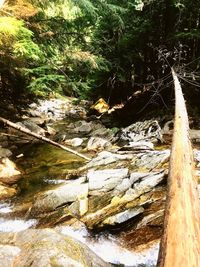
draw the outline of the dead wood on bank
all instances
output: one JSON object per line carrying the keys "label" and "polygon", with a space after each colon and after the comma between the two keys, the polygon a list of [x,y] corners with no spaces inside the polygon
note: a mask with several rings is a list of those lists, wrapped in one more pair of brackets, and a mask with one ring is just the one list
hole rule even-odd
{"label": "dead wood on bank", "polygon": [[0,118],[0,122],[4,123],[3,124],[13,128],[17,130],[30,136],[32,136],[38,139],[48,143],[62,149],[82,158],[83,158],[88,161],[90,160],[90,158],[72,149],[60,144],[45,137],[30,131],[30,130],[24,127],[20,126],[19,125],[1,117]]}
{"label": "dead wood on bank", "polygon": [[176,102],[175,115],[175,120],[173,138],[171,153],[168,182],[168,189],[164,225],[164,232],[160,247],[159,257],[157,265],[159,267],[200,267],[200,202],[197,187],[197,182],[194,173],[193,153],[191,143],[189,137],[189,128],[188,117],[181,87],[176,74],[172,68],[172,73],[174,81]]}

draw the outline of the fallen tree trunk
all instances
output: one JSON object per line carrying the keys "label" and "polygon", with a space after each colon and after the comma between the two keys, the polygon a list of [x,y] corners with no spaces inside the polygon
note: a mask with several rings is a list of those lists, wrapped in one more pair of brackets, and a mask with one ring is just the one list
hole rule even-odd
{"label": "fallen tree trunk", "polygon": [[22,127],[18,125],[17,124],[5,119],[1,117],[0,118],[0,122],[4,123],[4,124],[17,130],[30,136],[32,136],[38,139],[43,141],[60,148],[71,153],[75,154],[75,155],[85,159],[88,161],[91,159],[83,154],[73,150],[69,148],[54,141],[50,140],[50,139],[35,133],[30,131],[30,130],[24,127]]}
{"label": "fallen tree trunk", "polygon": [[189,122],[181,87],[175,72],[172,69],[172,73],[174,81],[175,89],[176,106],[175,111],[175,118],[173,138],[171,153],[168,182],[168,189],[166,206],[164,224],[164,233],[161,242],[159,256],[157,266],[162,267],[200,267],[200,204],[197,187],[197,182],[194,174],[193,153],[190,140],[189,139]]}

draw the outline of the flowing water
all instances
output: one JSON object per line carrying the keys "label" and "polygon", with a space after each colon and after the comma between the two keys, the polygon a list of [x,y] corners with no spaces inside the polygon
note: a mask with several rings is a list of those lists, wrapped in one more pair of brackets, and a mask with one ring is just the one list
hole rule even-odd
{"label": "flowing water", "polygon": [[[0,203],[0,232],[18,232],[29,228],[33,228],[37,226],[37,219],[35,218],[27,219],[27,212],[37,193],[45,191],[53,188],[59,184],[64,183],[68,174],[69,170],[75,170],[79,167],[84,165],[84,160],[81,159],[74,155],[48,144],[34,143],[36,144],[27,145],[18,149],[18,154],[22,154],[24,155],[17,160],[17,165],[22,172],[22,178],[19,182],[20,191],[16,197],[9,201]],[[158,252],[158,241],[153,242],[139,247],[136,249],[127,249],[127,245],[120,241],[115,234],[113,234],[106,232],[95,234],[90,232],[84,227],[78,230],[68,226],[57,226],[58,230],[65,234],[72,236],[86,244],[98,255],[106,261],[117,265],[118,266],[155,266]]]}

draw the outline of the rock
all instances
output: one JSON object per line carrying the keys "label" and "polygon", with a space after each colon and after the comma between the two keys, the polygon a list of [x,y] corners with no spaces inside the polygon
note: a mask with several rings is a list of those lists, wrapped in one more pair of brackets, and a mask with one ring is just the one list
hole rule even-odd
{"label": "rock", "polygon": [[2,158],[6,158],[11,156],[12,154],[12,153],[9,149],[3,148],[0,146],[0,160]]}
{"label": "rock", "polygon": [[62,119],[66,116],[66,112],[69,112],[70,108],[72,108],[72,104],[70,103],[72,100],[72,99],[70,100],[66,98],[67,99],[58,99],[42,100],[38,100],[39,104],[36,109],[38,111],[43,114],[49,118],[56,120],[58,120]]}
{"label": "rock", "polygon": [[[0,234],[0,237],[4,240],[3,243],[5,245],[4,254],[9,254],[10,248],[5,246],[10,246],[10,242],[15,249],[11,254],[8,262],[13,264],[9,266],[26,267],[30,266],[39,267],[55,266],[66,267],[80,267],[84,266],[103,267],[107,267],[112,265],[105,262],[100,258],[85,245],[71,237],[63,235],[53,230],[49,229],[29,229],[16,234],[13,237],[5,238],[5,234]],[[8,244],[5,243],[7,239]]]}
{"label": "rock", "polygon": [[142,142],[129,142],[129,144],[124,146],[123,147],[119,149],[119,151],[123,151],[126,150],[124,151],[140,150],[153,150],[154,148],[154,144],[150,142],[144,142],[140,141]]}
{"label": "rock", "polygon": [[108,140],[98,137],[91,137],[88,142],[87,145],[87,150],[100,150],[110,147],[112,145]]}
{"label": "rock", "polygon": [[72,203],[68,208],[68,209],[72,215],[76,217],[77,216],[82,216],[87,213],[88,209],[88,198],[86,197],[84,197]]}
{"label": "rock", "polygon": [[107,112],[109,110],[109,106],[103,98],[101,98],[95,102],[90,108],[91,110],[95,110],[100,114]]}
{"label": "rock", "polygon": [[111,130],[108,129],[98,121],[89,121],[91,122],[83,121],[79,120],[74,123],[69,124],[70,131],[71,131],[74,133],[76,133],[84,135],[88,135],[93,137],[97,137],[106,138],[107,140],[111,140],[112,139],[114,135]]}
{"label": "rock", "polygon": [[118,195],[126,191],[130,188],[131,188],[131,187],[133,183],[129,177],[128,178],[124,178],[121,182],[122,183],[120,183],[115,187],[113,192],[112,195]]}
{"label": "rock", "polygon": [[[173,133],[174,122],[172,120],[167,122],[166,122],[162,130],[162,134],[165,135],[172,135]],[[189,131],[190,139],[194,142],[199,143],[200,141],[200,130],[196,129],[189,129]]]}
{"label": "rock", "polygon": [[[139,195],[140,194],[148,192],[162,181],[163,181],[165,173],[162,171],[163,172],[149,173],[145,176],[142,176],[145,174],[140,174],[142,175],[139,180],[139,182],[137,178],[136,182],[133,183],[133,190],[135,195],[137,195],[139,191]],[[127,191],[126,193],[130,194],[131,193]],[[129,177],[132,178],[133,176]],[[132,195],[131,197],[133,197]]]}
{"label": "rock", "polygon": [[0,132],[0,145],[1,143],[0,148],[0,159],[1,157],[1,148],[3,147],[5,147],[3,148],[8,147],[9,143],[8,142],[9,138],[6,134],[5,132]]}
{"label": "rock", "polygon": [[29,108],[31,109],[26,110],[29,116],[34,117],[40,117],[41,115],[42,114],[38,111],[34,109],[33,109]]}
{"label": "rock", "polygon": [[81,146],[84,140],[81,138],[75,138],[71,139],[65,140],[65,144],[69,145],[73,147],[76,147]]}
{"label": "rock", "polygon": [[63,185],[63,184],[54,189],[48,191],[39,195],[36,199],[34,204],[33,205],[31,210],[31,214],[35,214],[36,215],[41,213],[44,212],[52,211],[62,206],[78,200],[86,198],[88,194],[88,184],[83,182],[83,179],[77,179],[79,180],[71,181],[69,182]]}
{"label": "rock", "polygon": [[132,142],[145,141],[149,141],[155,143],[159,142],[158,141],[162,142],[163,141],[161,128],[156,120],[147,120],[149,121],[137,122],[121,130],[118,135],[120,141]]}
{"label": "rock", "polygon": [[39,126],[44,126],[46,122],[46,118],[44,117],[31,117],[30,119],[29,117],[27,121],[31,122]]}
{"label": "rock", "polygon": [[191,140],[197,143],[200,143],[200,130],[194,129],[190,129],[189,132]]}
{"label": "rock", "polygon": [[102,209],[104,207],[108,205],[113,197],[110,193],[111,192],[108,192],[104,193],[100,195],[93,195],[88,198],[88,209],[90,213],[92,213]]}
{"label": "rock", "polygon": [[194,159],[196,163],[196,166],[199,167],[200,167],[200,150],[195,149],[193,150],[194,152]]}
{"label": "rock", "polygon": [[0,163],[0,181],[4,183],[5,184],[13,184],[17,182],[20,178],[20,171],[16,169],[16,165],[10,160],[7,158],[3,158]]}
{"label": "rock", "polygon": [[128,221],[128,220],[133,218],[139,214],[143,213],[144,209],[143,207],[135,207],[137,208],[129,209],[127,210],[117,214],[118,215],[111,216],[105,220],[103,222],[104,225],[108,224],[109,225],[113,225],[122,223]]}
{"label": "rock", "polygon": [[40,127],[35,123],[29,120],[26,120],[22,122],[17,122],[17,126],[18,125],[22,127],[24,127],[30,130],[30,131],[35,133],[41,135],[45,136],[45,132],[47,132],[42,128]]}
{"label": "rock", "polygon": [[14,266],[12,264],[15,257],[20,254],[21,249],[16,246],[6,245],[0,245],[0,263],[2,267],[4,266],[6,267],[10,267]]}
{"label": "rock", "polygon": [[95,137],[99,137],[104,138],[110,141],[112,141],[114,138],[114,134],[112,130],[108,129],[104,126],[101,124],[96,124],[95,126],[99,128],[95,129],[94,127],[94,129],[91,134],[91,135]]}
{"label": "rock", "polygon": [[84,135],[89,134],[92,130],[93,129],[92,122],[80,121],[76,121],[78,122],[73,123],[68,126],[68,127],[73,129],[71,130],[75,133],[79,133]]}
{"label": "rock", "polygon": [[123,178],[127,177],[128,175],[128,169],[126,168],[122,169],[111,169],[101,170],[97,171],[91,170],[87,173],[87,177],[89,182],[89,191],[90,195],[92,192],[90,191],[95,191],[95,194],[99,194],[99,192],[106,192],[111,190],[115,188],[118,184],[122,182]]}
{"label": "rock", "polygon": [[[82,220],[87,226],[87,227],[92,229],[98,227],[104,226],[104,221],[109,222],[109,218],[111,217],[111,222],[113,222],[113,218],[119,218],[117,217],[112,217],[118,214],[123,215],[123,212],[130,209],[142,207],[145,208],[145,205],[151,203],[155,200],[153,196],[153,189],[155,189],[157,185],[163,181],[165,177],[165,172],[158,172],[150,173],[146,173],[133,173],[130,177],[130,183],[131,187],[128,188],[125,193],[121,196],[115,192],[115,189],[112,193],[113,197],[110,203],[99,210],[95,211],[97,212],[90,213],[83,217]],[[130,218],[125,216],[123,220],[125,221],[125,218]],[[98,183],[97,186],[98,188]]]}
{"label": "rock", "polygon": [[169,160],[170,154],[170,150],[165,150],[161,151],[146,151],[145,153],[137,154],[137,156],[135,156],[131,164],[135,167],[137,168],[152,169],[157,168],[166,162],[170,161]]}
{"label": "rock", "polygon": [[164,209],[160,210],[154,213],[148,215],[143,218],[137,225],[136,229],[139,229],[147,225],[151,225],[154,223],[151,223],[159,218],[162,218],[163,220],[164,214],[164,210],[162,210]]}
{"label": "rock", "polygon": [[0,184],[0,201],[5,199],[10,198],[16,195],[17,193],[17,189],[15,188],[10,187],[3,185]]}
{"label": "rock", "polygon": [[47,126],[46,124],[45,129],[47,133],[48,134],[52,136],[56,135],[57,131],[52,127],[51,128],[48,124]]}
{"label": "rock", "polygon": [[87,164],[82,168],[80,169],[86,169],[93,168],[99,166],[107,165],[112,163],[115,162],[123,160],[128,160],[132,159],[133,155],[121,155],[116,153],[112,153],[107,151],[103,151],[101,152]]}

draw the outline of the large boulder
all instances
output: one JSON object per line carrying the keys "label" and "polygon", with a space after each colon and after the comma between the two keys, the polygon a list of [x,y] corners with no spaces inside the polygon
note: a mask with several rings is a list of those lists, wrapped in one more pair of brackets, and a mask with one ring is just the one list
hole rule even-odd
{"label": "large boulder", "polygon": [[121,130],[118,135],[119,141],[125,141],[125,143],[134,142],[145,141],[154,142],[152,143],[162,142],[163,140],[162,136],[162,132],[161,128],[156,120],[146,120],[148,121],[138,122],[137,122]]}
{"label": "large boulder", "polygon": [[[82,267],[86,266],[97,267],[107,267],[111,266],[110,264],[105,262],[89,249],[87,246],[71,237],[63,235],[53,230],[49,229],[38,230],[34,229],[30,230],[31,229],[14,234],[0,234],[0,244],[4,245],[3,251],[0,245],[0,260],[1,266],[12,267],[10,266],[27,267],[31,266],[38,267],[56,266],[65,267]],[[4,262],[7,265],[3,265]]]}

